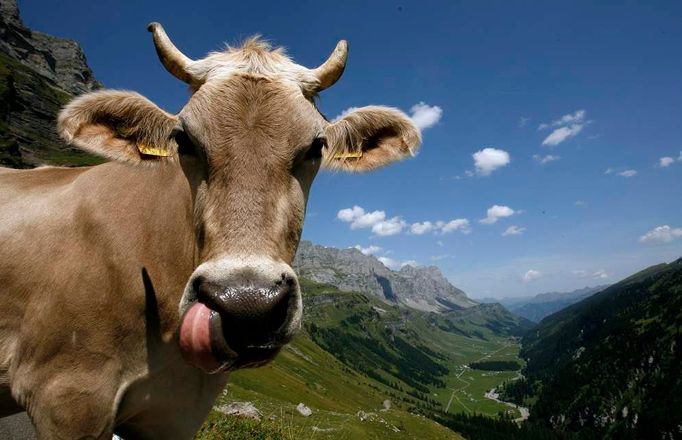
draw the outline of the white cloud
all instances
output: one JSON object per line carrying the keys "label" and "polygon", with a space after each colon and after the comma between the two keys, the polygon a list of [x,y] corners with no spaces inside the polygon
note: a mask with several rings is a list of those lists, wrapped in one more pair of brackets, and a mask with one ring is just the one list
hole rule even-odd
{"label": "white cloud", "polygon": [[434,226],[430,221],[424,221],[426,222],[418,223],[413,223],[410,228],[410,232],[413,234],[417,235],[421,235],[425,233],[429,232],[433,230]]}
{"label": "white cloud", "polygon": [[444,245],[445,244],[441,241],[443,240],[439,240],[435,243],[440,247],[443,247]]}
{"label": "white cloud", "polygon": [[437,234],[447,234],[455,231],[459,231],[465,234],[471,233],[470,223],[468,219],[459,218],[461,219],[454,219],[447,222],[443,221],[435,221],[437,222],[426,221],[419,223],[413,223],[410,227],[410,232],[415,235],[422,235],[429,232],[433,232]]}
{"label": "white cloud", "polygon": [[585,201],[581,200],[576,200],[574,203],[575,206],[583,206],[585,205]]}
{"label": "white cloud", "polygon": [[502,234],[502,236],[519,235],[523,234],[525,232],[526,228],[513,225],[510,225]]}
{"label": "white cloud", "polygon": [[514,215],[514,210],[508,206],[494,205],[487,210],[487,217],[478,221],[481,223],[486,224],[492,224],[497,223],[498,219],[508,217]]}
{"label": "white cloud", "polygon": [[390,269],[396,269],[400,267],[400,263],[388,257],[379,257],[378,260],[385,266]]}
{"label": "white cloud", "polygon": [[471,233],[470,223],[468,219],[461,219],[455,219],[448,222],[436,221],[436,227],[440,232],[442,234],[447,234],[454,231],[460,231],[465,234]]}
{"label": "white cloud", "polygon": [[404,266],[409,265],[414,267],[418,267],[421,265],[417,261],[413,260],[409,260],[401,262],[388,257],[379,257],[378,260],[388,268],[392,270],[398,270]]}
{"label": "white cloud", "polygon": [[682,161],[682,151],[680,151],[680,153],[677,159],[678,161]]}
{"label": "white cloud", "polygon": [[[618,168],[608,167],[604,172],[605,175],[616,174],[623,177],[629,178],[634,176],[638,174],[636,170],[632,169],[628,169]],[[618,171],[619,169],[624,171]]]}
{"label": "white cloud", "polygon": [[536,270],[530,269],[522,276],[522,280],[524,283],[528,283],[536,280],[542,277],[542,273],[541,272]]}
{"label": "white cloud", "polygon": [[476,171],[479,175],[486,176],[490,175],[495,170],[510,164],[510,157],[509,153],[503,150],[490,147],[488,147],[476,152],[472,155]]}
{"label": "white cloud", "polygon": [[560,156],[556,155],[551,155],[551,154],[543,156],[539,155],[535,154],[537,155],[533,155],[533,159],[543,165],[553,161],[556,161],[560,159]]}
{"label": "white cloud", "polygon": [[371,245],[367,247],[363,247],[359,244],[354,246],[354,248],[359,250],[362,254],[367,255],[373,255],[383,250],[380,246]]}
{"label": "white cloud", "polygon": [[337,218],[350,224],[351,229],[359,229],[371,227],[384,220],[386,216],[384,211],[379,211],[367,212],[361,207],[356,205],[351,208],[342,209],[337,214]]}
{"label": "white cloud", "polygon": [[337,218],[345,222],[352,222],[355,218],[360,216],[364,214],[364,209],[356,205],[352,208],[347,208],[339,210],[337,214]]}
{"label": "white cloud", "polygon": [[395,235],[401,233],[403,229],[407,226],[407,223],[399,217],[394,217],[384,221],[380,221],[376,223],[372,226],[372,232],[380,236],[388,236]]}
{"label": "white cloud", "polygon": [[618,173],[618,175],[628,178],[635,177],[633,176],[637,175],[637,171],[632,169],[629,169]]}
{"label": "white cloud", "polygon": [[443,112],[442,108],[438,106],[430,106],[424,102],[420,102],[411,107],[410,111],[412,120],[419,129],[422,130],[433,127],[441,119]]}
{"label": "white cloud", "polygon": [[521,116],[519,119],[518,126],[522,128],[525,127],[530,120],[530,118],[528,117]]}
{"label": "white cloud", "polygon": [[612,276],[604,269],[600,269],[592,273],[586,270],[572,270],[572,274],[580,278],[587,279],[606,279]]}
{"label": "white cloud", "polygon": [[675,159],[671,157],[665,156],[667,157],[661,157],[659,160],[659,166],[662,168],[668,167],[669,166],[675,162]]}
{"label": "white cloud", "polygon": [[543,123],[538,126],[538,130],[543,130],[552,127],[557,127],[543,140],[542,145],[551,146],[556,146],[570,138],[578,135],[589,121],[585,121],[586,111],[581,109],[571,114],[564,115],[550,123]]}
{"label": "white cloud", "polygon": [[399,217],[395,217],[387,219],[384,211],[378,211],[367,212],[361,207],[356,205],[351,208],[346,208],[338,211],[337,218],[340,220],[350,224],[350,229],[358,229],[371,228],[372,232],[380,236],[388,236],[397,234],[402,232],[403,228],[407,226],[406,222]]}
{"label": "white cloud", "polygon": [[577,135],[582,131],[583,124],[572,124],[574,125],[561,127],[556,129],[551,133],[543,140],[542,145],[551,146],[556,146],[568,139]]}
{"label": "white cloud", "polygon": [[336,122],[344,117],[350,113],[358,109],[358,107],[351,107],[342,111],[341,114],[340,114],[334,118],[332,122]]}
{"label": "white cloud", "polygon": [[682,228],[672,228],[668,225],[663,225],[655,228],[649,231],[643,235],[638,238],[641,243],[657,244],[668,243],[673,241],[682,237]]}
{"label": "white cloud", "polygon": [[[410,112],[411,118],[420,130],[424,130],[432,127],[438,123],[442,116],[443,112],[442,108],[438,106],[431,106],[423,102],[419,102],[411,107]],[[344,110],[332,120],[335,122],[341,119],[350,113],[358,109],[358,107],[351,107]]]}
{"label": "white cloud", "polygon": [[543,130],[548,128],[552,126],[560,126],[572,124],[576,124],[583,123],[585,119],[586,114],[586,110],[580,109],[582,110],[578,110],[572,114],[566,114],[555,120],[550,123],[542,123],[538,126],[538,130]]}
{"label": "white cloud", "polygon": [[[371,228],[372,232],[379,236],[388,236],[400,234],[408,227],[411,234],[418,235],[422,235],[431,232],[439,234],[446,234],[455,231],[459,231],[465,234],[471,233],[469,220],[461,218],[448,221],[427,221],[414,223],[410,225],[401,217],[397,216],[387,219],[385,212],[379,210],[368,212],[362,207],[356,205],[351,208],[340,209],[337,214],[337,218],[345,223],[349,223],[351,229],[362,229]],[[362,251],[362,247],[355,247]]]}
{"label": "white cloud", "polygon": [[603,269],[601,269],[592,274],[592,278],[599,279],[605,279],[610,277],[610,275]]}

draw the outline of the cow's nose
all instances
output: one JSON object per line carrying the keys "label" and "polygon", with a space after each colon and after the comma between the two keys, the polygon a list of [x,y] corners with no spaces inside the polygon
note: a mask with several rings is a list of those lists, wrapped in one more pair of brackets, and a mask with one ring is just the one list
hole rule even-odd
{"label": "cow's nose", "polygon": [[278,279],[259,285],[250,284],[245,286],[237,286],[208,280],[202,277],[198,277],[194,280],[193,285],[198,300],[219,314],[221,318],[223,334],[226,342],[232,350],[238,353],[250,348],[261,348],[282,345],[285,341],[281,341],[282,335],[288,332],[287,324],[290,320],[290,311],[296,307],[298,287],[296,278],[283,272]]}

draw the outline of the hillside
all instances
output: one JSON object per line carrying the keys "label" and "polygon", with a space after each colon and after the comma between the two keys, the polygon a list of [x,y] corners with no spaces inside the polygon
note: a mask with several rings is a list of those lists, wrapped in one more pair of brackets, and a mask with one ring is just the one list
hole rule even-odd
{"label": "hillside", "polygon": [[[531,420],[557,430],[572,433],[579,439],[604,438],[619,439],[652,438],[680,438],[682,431],[682,323],[682,259],[671,263],[653,266],[545,319],[523,339],[522,357],[527,358],[525,391],[539,394],[531,413]],[[520,386],[512,387],[512,393],[520,394]]]}
{"label": "hillside", "polygon": [[[309,434],[324,439],[418,438],[423,439],[460,438],[457,434],[429,419],[462,412],[484,414],[494,417],[509,410],[507,406],[484,397],[486,391],[515,376],[516,372],[489,372],[468,369],[467,364],[484,359],[518,360],[518,344],[512,336],[527,329],[523,320],[514,320],[502,307],[472,308],[440,314],[425,312],[386,303],[370,294],[342,291],[333,286],[301,279],[304,295],[305,320],[304,329],[273,363],[263,368],[234,372],[227,390],[219,404],[235,401],[249,401],[262,411],[266,420],[255,428],[247,421],[245,430],[249,432],[273,432],[273,438],[300,438]],[[198,438],[219,438],[218,433],[240,428],[216,411]],[[301,416],[294,408],[301,402],[314,411],[310,417]],[[385,410],[381,404],[386,400],[391,400],[391,409]],[[287,437],[286,432],[293,432],[293,437]]]}
{"label": "hillside", "polygon": [[307,241],[301,241],[294,263],[294,267],[300,275],[314,281],[333,285],[342,290],[365,292],[370,293],[388,303],[399,304],[418,310],[440,312],[470,307],[478,304],[466,296],[464,292],[454,286],[445,278],[437,267],[414,267],[408,264],[397,271],[390,270],[372,255],[366,255],[354,248],[342,249],[320,246]]}
{"label": "hillside", "polygon": [[608,287],[608,285],[601,285],[593,287],[587,287],[568,292],[554,292],[542,293],[531,297],[515,298],[505,298],[498,301],[513,313],[535,322],[539,322],[546,317],[554,313],[580,301]]}
{"label": "hillside", "polygon": [[82,165],[102,162],[101,160],[62,143],[55,131],[56,116],[61,107],[75,95],[102,87],[95,79],[78,44],[73,41],[55,37],[28,29],[21,20],[15,0],[0,0],[0,165],[18,168],[27,168],[43,164],[64,165]]}

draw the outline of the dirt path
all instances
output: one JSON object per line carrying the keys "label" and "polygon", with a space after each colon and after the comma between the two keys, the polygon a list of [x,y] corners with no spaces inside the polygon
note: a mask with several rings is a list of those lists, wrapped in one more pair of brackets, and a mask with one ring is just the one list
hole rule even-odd
{"label": "dirt path", "polygon": [[525,407],[519,406],[513,403],[499,400],[499,395],[496,391],[495,387],[488,392],[484,394],[484,397],[497,402],[519,410],[520,414],[519,418],[514,419],[515,422],[519,423],[527,420],[530,414],[529,409]]}

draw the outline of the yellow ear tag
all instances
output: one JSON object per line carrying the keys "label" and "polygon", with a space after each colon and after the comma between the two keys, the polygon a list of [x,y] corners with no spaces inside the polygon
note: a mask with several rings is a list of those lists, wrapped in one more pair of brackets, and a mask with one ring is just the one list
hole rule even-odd
{"label": "yellow ear tag", "polygon": [[145,155],[163,157],[167,157],[171,155],[169,150],[155,147],[151,147],[137,142],[137,145],[139,152]]}
{"label": "yellow ear tag", "polygon": [[337,154],[333,156],[333,159],[337,159],[354,158],[358,159],[362,157],[363,156],[363,152],[361,149],[360,151],[352,153],[343,153]]}

